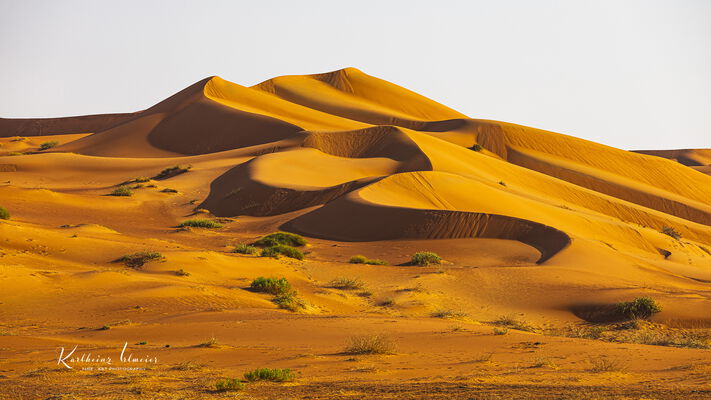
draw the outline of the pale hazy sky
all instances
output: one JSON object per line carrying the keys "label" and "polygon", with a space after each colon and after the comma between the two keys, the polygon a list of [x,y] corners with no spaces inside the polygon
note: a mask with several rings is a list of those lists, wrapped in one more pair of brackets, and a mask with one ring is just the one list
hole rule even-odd
{"label": "pale hazy sky", "polygon": [[206,76],[215,75],[248,86],[277,75],[319,73],[350,66],[416,91],[475,118],[495,119],[556,131],[623,148],[662,148],[711,147],[711,0],[471,1],[352,1],[260,0],[248,1],[64,1],[0,0],[0,117],[48,117],[142,110]]}

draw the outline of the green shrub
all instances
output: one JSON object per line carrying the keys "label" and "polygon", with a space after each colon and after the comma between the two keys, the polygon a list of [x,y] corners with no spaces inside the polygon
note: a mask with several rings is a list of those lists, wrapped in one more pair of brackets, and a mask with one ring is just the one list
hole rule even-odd
{"label": "green shrub", "polygon": [[182,268],[174,272],[178,276],[190,276],[191,274],[189,272],[185,271]]}
{"label": "green shrub", "polygon": [[41,151],[56,147],[59,143],[58,141],[47,141],[49,142],[45,142],[40,145],[39,150]]}
{"label": "green shrub", "polygon": [[478,152],[482,150],[482,146],[479,144],[475,144],[471,147],[470,148],[471,150],[476,151]]}
{"label": "green shrub", "polygon": [[146,263],[150,261],[159,260],[164,258],[162,254],[158,252],[148,251],[144,251],[131,254],[125,255],[118,259],[117,262],[123,262],[128,266],[132,268],[140,268]]}
{"label": "green shrub", "polygon": [[256,241],[254,244],[258,246],[268,247],[280,245],[283,245],[295,247],[305,246],[308,242],[301,236],[296,234],[285,232],[277,232],[265,236]]}
{"label": "green shrub", "polygon": [[493,329],[493,334],[496,335],[505,335],[508,333],[509,329],[505,327],[501,328],[495,327]]}
{"label": "green shrub", "polygon": [[664,226],[661,230],[660,232],[669,236],[677,240],[681,239],[682,235],[678,232],[672,227],[668,226]]}
{"label": "green shrub", "polygon": [[373,335],[368,335],[354,336],[348,339],[349,341],[343,353],[356,355],[369,354],[393,354],[395,350],[395,344],[391,339],[383,335],[377,334]]}
{"label": "green shrub", "polygon": [[113,191],[110,195],[115,196],[132,196],[133,192],[130,187],[123,185],[124,186],[120,186]]}
{"label": "green shrub", "polygon": [[462,311],[456,310],[446,309],[442,309],[436,311],[431,314],[431,316],[436,318],[453,319],[464,318],[468,316],[468,314]]}
{"label": "green shrub", "polygon": [[350,263],[357,264],[379,265],[386,265],[387,263],[388,262],[382,260],[376,259],[369,259],[366,257],[362,255],[356,255],[352,257],[351,257],[349,261]]}
{"label": "green shrub", "polygon": [[345,290],[355,290],[363,288],[365,285],[363,281],[358,278],[350,278],[342,277],[332,280],[329,285],[329,286],[333,288]]}
{"label": "green shrub", "polygon": [[237,245],[236,245],[232,252],[236,253],[245,254],[251,255],[256,254],[259,252],[259,248],[250,245],[244,244],[239,244]]}
{"label": "green shrub", "polygon": [[208,228],[222,228],[223,225],[213,220],[205,219],[192,219],[181,222],[177,227],[187,227]]}
{"label": "green shrub", "polygon": [[179,166],[181,165],[175,165],[175,166],[164,169],[153,178],[156,179],[165,179],[184,173],[189,171],[193,167],[190,165],[183,167]]}
{"label": "green shrub", "polygon": [[305,307],[303,300],[297,297],[296,292],[292,292],[277,296],[271,300],[280,308],[295,312]]}
{"label": "green shrub", "polygon": [[294,379],[294,373],[289,369],[279,369],[259,368],[245,373],[244,376],[245,379],[251,382],[264,380],[267,381],[281,382],[290,381]]}
{"label": "green shrub", "polygon": [[662,307],[654,299],[647,297],[639,297],[631,301],[618,303],[616,306],[617,312],[629,319],[646,319],[652,316],[652,314],[662,311]]}
{"label": "green shrub", "polygon": [[7,209],[0,207],[0,219],[7,220],[11,218],[11,216]]}
{"label": "green shrub", "polygon": [[260,255],[262,257],[273,257],[277,258],[281,255],[292,258],[300,260],[304,260],[304,254],[299,250],[293,247],[286,245],[275,245],[263,249]]}
{"label": "green shrub", "polygon": [[441,264],[442,258],[435,253],[431,252],[417,252],[412,256],[411,264],[421,266],[427,266],[433,264]]}
{"label": "green shrub", "polygon": [[532,325],[526,321],[516,319],[511,316],[500,316],[497,320],[493,321],[493,324],[517,330],[532,332],[536,332],[540,330],[540,329]]}
{"label": "green shrub", "polygon": [[259,277],[254,279],[250,285],[252,289],[258,292],[262,292],[267,293],[274,295],[281,295],[293,293],[293,289],[291,285],[286,278],[269,278]]}
{"label": "green shrub", "polygon": [[234,378],[235,379],[225,378],[226,379],[221,379],[216,382],[215,386],[217,391],[240,391],[245,389],[246,385],[238,379]]}

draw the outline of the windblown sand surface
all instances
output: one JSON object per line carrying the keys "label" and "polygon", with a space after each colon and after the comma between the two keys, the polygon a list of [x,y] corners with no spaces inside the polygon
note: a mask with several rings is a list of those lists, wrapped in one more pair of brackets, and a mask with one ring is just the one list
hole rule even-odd
{"label": "windblown sand surface", "polygon": [[[233,392],[215,392],[215,381],[259,367],[294,369],[299,376],[291,383],[249,384],[244,398],[560,398],[707,398],[711,395],[709,337],[711,319],[711,150],[625,151],[565,135],[498,121],[474,119],[415,93],[352,68],[323,74],[278,77],[249,88],[214,77],[202,80],[149,109],[135,113],[32,120],[0,119],[0,203],[13,217],[0,223],[0,399],[232,398]],[[97,354],[118,354],[126,341],[131,352],[159,359],[138,371],[69,370],[56,362],[61,347]],[[275,231],[299,233],[309,240],[304,261],[232,253],[233,246]],[[259,276],[286,277],[304,304],[294,312],[277,308],[271,296],[249,290],[250,281]],[[654,298],[664,309],[634,329],[621,329],[613,305],[642,296]],[[351,335],[385,335],[397,345],[392,355],[344,355],[344,350]],[[136,269],[115,261],[123,255],[147,250],[160,252],[165,258]],[[436,251],[446,262],[430,266],[408,265],[417,251]],[[225,225],[219,229],[176,228],[189,218],[210,218]],[[358,278],[364,286],[353,291],[333,288],[332,279]],[[351,255],[387,260],[387,265],[349,264]],[[165,168],[190,165],[188,172],[158,177]],[[134,188],[132,196],[110,196],[122,183]],[[504,317],[519,321],[507,332],[494,324]],[[663,343],[657,336],[695,338]],[[212,347],[199,345],[215,337]],[[46,142],[57,144],[40,152]]]}

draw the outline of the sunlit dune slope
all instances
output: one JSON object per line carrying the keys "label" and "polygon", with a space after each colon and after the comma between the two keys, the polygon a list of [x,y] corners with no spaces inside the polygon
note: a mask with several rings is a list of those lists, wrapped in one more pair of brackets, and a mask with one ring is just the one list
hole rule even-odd
{"label": "sunlit dune slope", "polygon": [[[90,180],[90,165],[118,159],[128,172],[150,176],[173,164],[192,164],[195,179],[181,178],[181,190],[196,194],[197,206],[224,218],[245,215],[261,217],[300,212],[281,226],[310,236],[348,241],[396,239],[482,237],[517,240],[539,249],[542,263],[571,246],[575,250],[577,240],[601,243],[624,255],[651,260],[686,260],[708,266],[711,259],[711,178],[673,160],[704,167],[711,157],[707,151],[629,152],[569,136],[508,123],[471,118],[423,96],[352,68],[322,74],[277,77],[248,88],[214,76],[204,79],[148,109],[129,115],[74,117],[70,130],[95,133],[63,142],[46,153],[77,153],[66,159],[52,159],[52,164],[74,161],[88,167],[70,168],[72,177]],[[2,170],[39,172],[42,168],[40,158],[24,155],[5,159]],[[16,136],[28,121],[4,120],[0,124],[2,137]],[[672,228],[683,240],[661,232]]]}

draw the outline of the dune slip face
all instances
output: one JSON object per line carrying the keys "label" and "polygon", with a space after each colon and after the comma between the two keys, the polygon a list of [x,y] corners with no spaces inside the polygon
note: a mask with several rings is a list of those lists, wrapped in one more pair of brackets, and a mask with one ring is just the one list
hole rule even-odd
{"label": "dune slip face", "polygon": [[[706,149],[626,151],[562,134],[504,122],[471,117],[407,89],[351,68],[326,73],[278,77],[247,87],[214,76],[203,79],[150,108],[131,113],[40,119],[0,119],[0,347],[11,350],[0,358],[0,388],[21,398],[39,393],[48,398],[72,376],[74,391],[92,399],[91,373],[60,374],[45,365],[59,344],[77,343],[88,351],[109,353],[125,344],[165,363],[151,367],[183,380],[131,379],[121,398],[138,398],[162,385],[169,391],[194,390],[197,399],[226,395],[212,380],[267,366],[298,369],[305,382],[248,392],[256,398],[303,395],[313,388],[315,398],[329,398],[346,391],[360,398],[374,398],[348,382],[363,381],[363,387],[402,383],[393,396],[428,398],[419,382],[427,379],[454,396],[470,396],[478,390],[506,398],[518,384],[528,387],[532,398],[544,398],[549,391],[572,398],[593,389],[612,394],[623,384],[653,398],[696,397],[695,388],[711,389],[701,377],[711,371],[708,357],[711,322],[711,151]],[[650,297],[663,308],[642,318],[617,303]],[[380,345],[382,353],[343,347],[349,336],[370,336],[353,342]],[[26,389],[35,377],[44,376],[48,387]],[[607,357],[605,362],[589,358],[590,349]],[[606,364],[608,359],[625,360],[625,367]],[[543,381],[567,382],[543,388]],[[225,380],[220,388],[240,384]]]}

